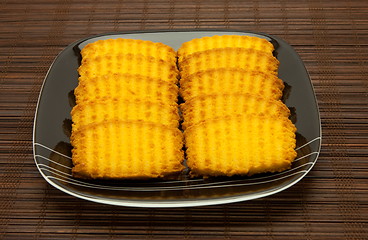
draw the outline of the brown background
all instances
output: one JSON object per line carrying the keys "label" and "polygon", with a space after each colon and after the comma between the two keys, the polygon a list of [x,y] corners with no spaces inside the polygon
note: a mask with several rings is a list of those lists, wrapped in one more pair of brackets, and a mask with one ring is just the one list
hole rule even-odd
{"label": "brown background", "polygon": [[[45,0],[19,1],[0,1],[0,123],[1,127],[0,144],[0,239],[175,239],[191,238],[203,239],[367,239],[368,157],[368,95],[368,2],[359,0],[351,1],[232,1],[228,0],[202,1],[172,1],[111,0],[107,1],[69,0],[49,1]],[[71,42],[91,35],[109,32],[150,29],[189,29],[207,28],[260,31],[281,37],[290,43],[301,56],[314,84],[321,112],[323,135],[322,152],[316,165],[304,180],[287,190],[272,196],[247,202],[215,206],[180,209],[144,209],[119,207],[97,204],[74,198],[48,185],[42,178],[35,167],[32,154],[32,130],[34,113],[39,90],[47,70],[57,53]]]}

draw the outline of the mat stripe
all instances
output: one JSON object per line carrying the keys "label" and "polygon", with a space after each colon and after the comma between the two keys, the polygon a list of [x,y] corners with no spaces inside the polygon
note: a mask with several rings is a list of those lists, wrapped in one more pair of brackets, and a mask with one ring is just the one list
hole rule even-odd
{"label": "mat stripe", "polygon": [[336,70],[329,52],[331,46],[329,42],[330,38],[328,35],[329,31],[326,27],[326,18],[324,8],[320,7],[322,5],[320,1],[313,1],[309,0],[309,9],[313,26],[313,36],[318,50],[316,56],[317,64],[321,67],[320,74],[323,78],[319,85],[325,90],[318,95],[328,108],[325,110],[327,114],[332,112],[337,115],[337,118],[325,118],[324,121],[330,128],[329,136],[334,142],[335,148],[340,150],[334,154],[334,157],[330,163],[332,167],[335,181],[337,194],[340,196],[339,201],[339,209],[344,225],[344,231],[347,239],[364,239],[362,234],[363,230],[361,225],[356,220],[361,219],[358,204],[354,198],[354,180],[351,174],[352,170],[351,168],[352,164],[346,149],[347,143],[345,135],[340,131],[346,129],[342,121],[343,117],[341,110],[341,105],[340,101],[341,97],[334,79],[336,79]]}
{"label": "mat stripe", "polygon": [[[14,158],[8,160],[9,167],[2,173],[4,181],[0,186],[1,199],[0,204],[0,239],[4,238],[9,222],[9,218],[11,210],[14,205],[15,200],[17,196],[16,190],[19,186],[20,181],[19,180],[22,174],[24,165],[24,158],[23,154],[26,150],[28,146],[24,142],[28,140],[24,133],[24,128],[19,127],[16,129],[17,135],[16,142],[11,149],[14,154]],[[25,27],[25,23],[28,16],[30,10],[30,6],[26,5],[22,13],[21,24],[14,39],[13,39],[9,54],[5,63],[1,68],[0,77],[0,90],[3,90],[3,83],[7,78],[9,73],[9,69],[13,64],[14,56],[19,49],[17,48],[23,39]],[[1,7],[1,12],[7,11],[7,2],[4,1]],[[23,126],[25,126],[22,123],[24,115],[19,122]]]}

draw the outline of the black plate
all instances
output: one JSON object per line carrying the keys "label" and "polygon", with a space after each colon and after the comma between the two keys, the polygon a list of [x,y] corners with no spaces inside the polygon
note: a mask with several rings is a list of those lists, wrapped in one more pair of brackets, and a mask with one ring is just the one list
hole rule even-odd
{"label": "black plate", "polygon": [[[96,202],[124,206],[149,207],[180,207],[210,205],[248,200],[266,196],[283,190],[295,184],[307,174],[316,162],[320,151],[321,141],[321,127],[319,113],[315,95],[309,76],[302,61],[292,47],[280,38],[261,33],[205,30],[199,31],[169,31],[137,32],[106,34],[83,39],[69,45],[58,55],[48,71],[41,90],[35,116],[33,140],[35,162],[42,176],[53,186],[71,195]],[[85,181],[73,178],[70,173],[72,165],[69,138],[71,119],[70,113],[74,101],[72,92],[78,83],[78,75],[77,70],[80,60],[79,50],[89,43],[100,39],[117,38],[126,38],[148,40],[165,43],[176,49],[183,43],[194,38],[224,34],[245,35],[262,37],[272,42],[275,47],[275,54],[280,62],[279,71],[279,77],[286,83],[285,102],[287,106],[294,110],[293,118],[296,122],[297,132],[297,149],[298,155],[290,170],[280,173],[259,175],[251,177],[214,178],[204,179],[189,179],[184,176],[182,180],[166,181],[161,180],[141,181]]]}

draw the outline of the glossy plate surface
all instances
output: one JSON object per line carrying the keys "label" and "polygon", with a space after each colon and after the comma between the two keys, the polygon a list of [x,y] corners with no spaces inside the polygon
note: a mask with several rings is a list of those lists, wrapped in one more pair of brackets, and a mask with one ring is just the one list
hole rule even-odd
{"label": "glossy plate surface", "polygon": [[[147,207],[182,207],[210,205],[250,200],[270,195],[286,189],[296,183],[308,173],[315,163],[319,155],[321,143],[321,127],[319,113],[314,91],[308,74],[303,63],[293,48],[280,38],[260,33],[226,31],[171,31],[137,32],[114,34],[106,34],[80,40],[68,46],[56,57],[47,74],[41,90],[34,120],[33,145],[35,162],[42,176],[53,186],[71,195],[84,199],[101,203],[124,206]],[[72,163],[69,139],[71,127],[71,118],[70,113],[74,100],[73,89],[78,85],[78,76],[77,69],[80,63],[80,56],[79,51],[87,44],[101,39],[116,38],[125,38],[149,40],[166,44],[178,49],[182,43],[200,37],[226,34],[257,36],[271,41],[275,47],[275,55],[280,62],[279,71],[279,77],[287,84],[284,99],[286,105],[293,110],[292,118],[296,120],[297,134],[297,149],[298,155],[290,170],[280,173],[259,175],[251,177],[242,177],[199,179],[190,179],[185,176],[180,180],[166,181],[162,180],[140,181],[85,181],[73,178],[71,174]]]}

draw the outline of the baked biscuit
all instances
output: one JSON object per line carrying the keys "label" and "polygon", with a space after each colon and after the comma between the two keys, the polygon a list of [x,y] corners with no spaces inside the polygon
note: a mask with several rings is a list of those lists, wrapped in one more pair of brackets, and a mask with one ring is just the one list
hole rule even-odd
{"label": "baked biscuit", "polygon": [[181,62],[179,66],[181,77],[185,78],[194,73],[210,69],[217,68],[239,68],[250,71],[260,71],[269,74],[277,75],[278,68],[279,62],[276,58],[271,55],[259,50],[239,48],[216,48],[218,49],[213,49],[194,53]]}
{"label": "baked biscuit", "polygon": [[262,38],[256,37],[247,36],[231,35],[226,35],[220,36],[216,35],[211,37],[206,37],[194,39],[184,43],[182,45],[178,50],[179,63],[181,63],[184,59],[192,54],[197,52],[204,51],[217,48],[224,48],[228,47],[237,48],[247,48],[262,51],[271,55],[274,50],[274,46],[267,40]]}
{"label": "baked biscuit", "polygon": [[81,54],[83,59],[91,58],[95,58],[98,56],[108,55],[131,54],[142,54],[143,56],[152,57],[166,61],[172,63],[176,63],[176,51],[169,46],[162,43],[158,43],[150,41],[139,40],[118,38],[119,39],[113,39],[101,40],[91,43],[87,45],[81,50]]}
{"label": "baked biscuit", "polygon": [[266,74],[261,72],[251,71],[247,71],[237,68],[218,68],[200,72],[184,78],[180,80],[180,93],[185,101],[197,96],[221,93],[250,93],[260,95],[265,98],[279,100],[282,96],[284,85],[282,80],[271,74]]}
{"label": "baked biscuit", "polygon": [[251,94],[242,94],[236,93],[234,94],[222,94],[204,95],[193,98],[180,105],[184,120],[182,125],[184,129],[193,125],[195,125],[203,121],[210,119],[219,118],[225,116],[242,115],[246,114],[265,115],[275,117],[289,117],[291,111],[279,100],[266,99],[259,95]]}
{"label": "baked biscuit", "polygon": [[135,100],[143,100],[158,101],[169,104],[175,104],[176,106],[178,91],[178,87],[174,84],[168,83],[168,82],[136,74],[108,74],[110,75],[98,76],[92,78],[80,77],[79,85],[75,88],[74,93],[76,97],[76,103],[79,104],[85,102],[98,100],[106,98],[121,98]]}
{"label": "baked biscuit", "polygon": [[179,124],[179,116],[177,106],[146,100],[133,100],[121,98],[108,98],[103,100],[84,102],[77,105],[72,109],[71,114],[73,122],[73,130],[78,131],[79,128],[92,123],[98,123],[115,119],[120,120],[141,120],[165,125],[170,127],[177,128]]}
{"label": "baked biscuit", "polygon": [[288,118],[284,117],[275,118],[275,117],[255,115],[244,115],[242,116],[234,116],[211,120],[207,120],[197,125],[190,127],[184,132],[186,145],[187,164],[194,175],[207,176],[217,176],[252,175],[257,173],[272,172],[279,172],[290,168],[292,162],[296,156],[296,152],[294,149],[296,144],[295,133],[295,127]]}
{"label": "baked biscuit", "polygon": [[158,178],[169,176],[180,172],[183,168],[181,163],[183,159],[182,142],[182,134],[177,128],[171,128],[158,124],[140,121],[122,121],[114,120],[85,126],[76,131],[73,130],[71,138],[73,159],[72,159],[74,166],[72,170],[74,176],[79,178],[92,179],[124,179],[131,178],[135,179]]}
{"label": "baked biscuit", "polygon": [[98,76],[102,76],[108,74],[114,74],[118,73],[123,74],[127,73],[130,74],[138,74],[149,77],[154,78],[158,78],[164,81],[172,83],[177,83],[178,77],[178,70],[175,63],[170,63],[151,57],[135,54],[122,54],[118,55],[105,55],[99,56],[92,58],[83,59],[81,65],[78,69],[79,75],[86,79]]}

